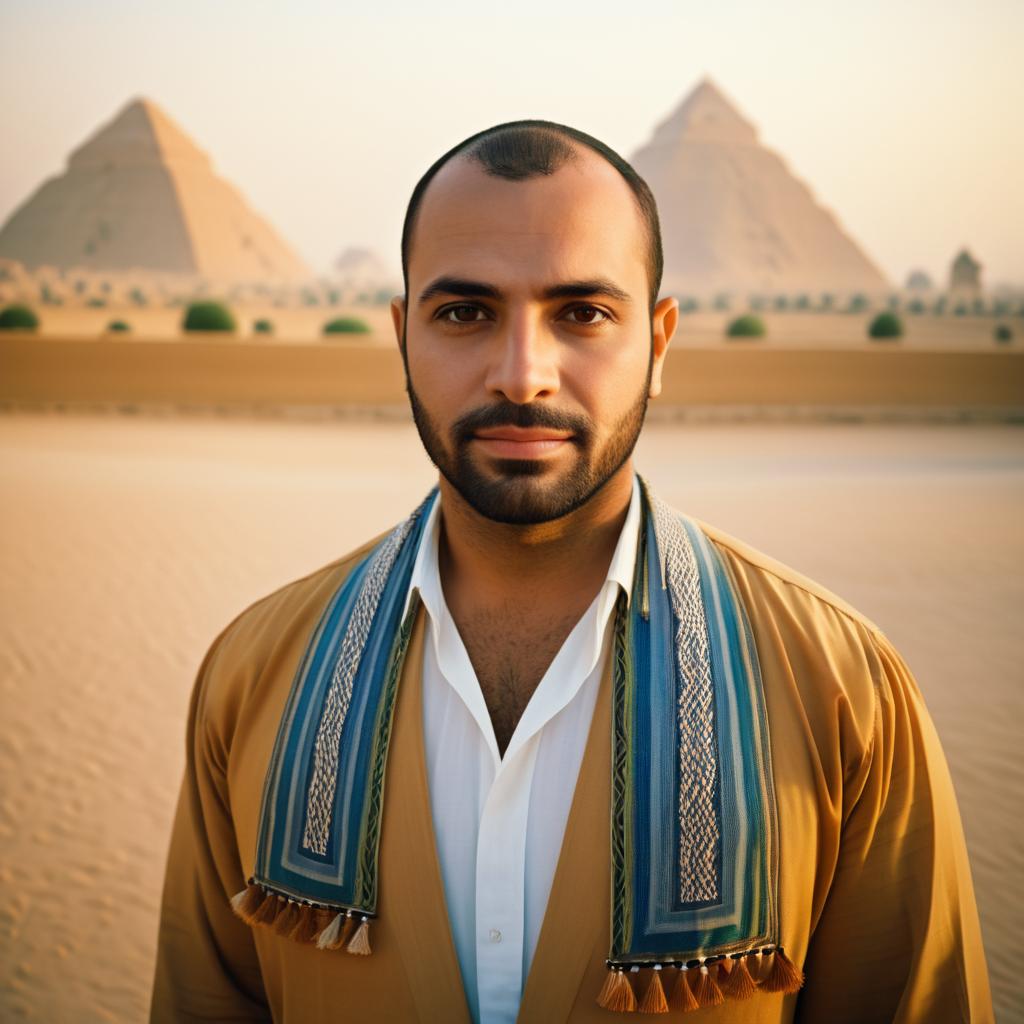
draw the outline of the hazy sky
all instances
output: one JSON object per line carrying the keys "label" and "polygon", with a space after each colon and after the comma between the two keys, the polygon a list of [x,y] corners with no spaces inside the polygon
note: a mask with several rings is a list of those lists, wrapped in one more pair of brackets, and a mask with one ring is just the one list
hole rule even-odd
{"label": "hazy sky", "polygon": [[376,0],[359,13],[340,1],[183,0],[163,5],[119,1],[0,0],[0,222],[48,177],[62,171],[67,154],[136,95],[154,99],[211,157],[217,172],[235,184],[319,272],[349,244],[375,248],[396,267],[401,218],[413,184],[433,159],[460,139],[490,124],[520,117],[545,117],[587,130],[629,157],[704,74],[709,74],[804,181],[896,284],[918,265],[942,280],[954,251],[966,243],[985,266],[985,282],[1024,281],[1024,0],[978,0],[974,3],[868,0],[814,3],[659,0],[410,3]]}

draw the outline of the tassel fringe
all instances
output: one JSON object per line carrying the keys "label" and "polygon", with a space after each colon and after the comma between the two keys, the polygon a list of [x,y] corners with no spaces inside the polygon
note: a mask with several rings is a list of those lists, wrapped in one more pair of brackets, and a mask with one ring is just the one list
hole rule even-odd
{"label": "tassel fringe", "polygon": [[772,958],[773,962],[768,973],[760,983],[760,988],[769,992],[777,992],[789,994],[797,992],[804,983],[804,977],[786,955],[782,946],[775,948]]}
{"label": "tassel fringe", "polygon": [[693,992],[695,999],[700,1007],[716,1006],[724,1002],[724,996],[715,978],[711,973],[714,967],[710,967],[706,964],[702,964],[696,975]]}
{"label": "tassel fringe", "polygon": [[233,910],[242,920],[251,925],[255,915],[264,901],[265,897],[263,890],[256,886],[248,885],[244,889],[233,897],[230,902]]}
{"label": "tassel fringe", "polygon": [[731,968],[728,973],[728,977],[721,986],[723,995],[728,999],[746,999],[751,997],[756,993],[757,989],[746,962],[745,955],[731,959]]}
{"label": "tassel fringe", "polygon": [[356,955],[370,955],[372,951],[369,939],[369,916],[349,909],[337,910],[287,898],[250,880],[246,887],[231,898],[230,905],[235,914],[249,926],[267,925],[280,935],[301,943],[314,945],[320,950],[335,950],[343,948]]}
{"label": "tassel fringe", "polygon": [[597,999],[598,1005],[603,1008],[608,1008],[611,1001],[618,982],[618,977],[621,972],[614,970],[607,970],[605,980]]}
{"label": "tassel fringe", "polygon": [[319,934],[316,940],[316,945],[318,949],[324,950],[335,949],[340,945],[340,936],[344,915],[339,913]]}
{"label": "tassel fringe", "polygon": [[601,1007],[614,1012],[635,1012],[637,1008],[635,993],[630,983],[627,973],[620,968],[609,971],[609,977],[603,987],[598,1002]]}
{"label": "tassel fringe", "polygon": [[369,940],[369,919],[364,917],[346,947],[348,953],[359,955],[368,955],[372,952]]}
{"label": "tassel fringe", "polygon": [[700,1008],[692,992],[688,978],[691,973],[684,964],[678,970],[677,975],[668,1003],[670,1010],[678,1010],[684,1012],[689,1012]]}
{"label": "tassel fringe", "polygon": [[638,1007],[638,1012],[653,1014],[668,1013],[669,1009],[661,979],[661,965],[655,965],[651,972],[652,976],[643,998]]}
{"label": "tassel fringe", "polygon": [[[782,946],[768,946],[728,956],[714,956],[682,963],[677,962],[624,965],[608,962],[609,969],[597,999],[598,1005],[613,1012],[660,1014],[672,1011],[688,1012],[707,1006],[720,1005],[727,1000],[746,1000],[758,992],[793,994],[804,985],[804,975],[787,956]],[[229,900],[233,912],[247,924],[268,926],[282,936],[325,950],[344,949],[353,955],[366,956],[372,953],[369,935],[370,916],[347,908],[340,911],[288,898],[251,881]],[[668,995],[662,974],[665,968],[675,968],[676,974]]]}
{"label": "tassel fringe", "polygon": [[[799,990],[805,978],[780,947],[769,946],[734,954],[712,956],[686,962],[650,962],[628,965],[607,961],[608,971],[596,1002],[600,1007],[615,1012],[635,1012],[652,1014],[693,1011],[704,1007],[720,1005],[728,1001],[749,999],[758,992],[791,994]],[[676,972],[673,980],[663,972],[673,967]]]}

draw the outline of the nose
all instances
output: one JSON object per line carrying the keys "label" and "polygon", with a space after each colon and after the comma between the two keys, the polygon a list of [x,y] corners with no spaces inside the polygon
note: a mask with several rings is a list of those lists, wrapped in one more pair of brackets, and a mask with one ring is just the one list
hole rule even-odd
{"label": "nose", "polygon": [[559,390],[558,351],[557,341],[529,310],[523,310],[508,317],[506,329],[495,333],[485,384],[488,391],[517,404],[525,404],[540,398],[552,397]]}

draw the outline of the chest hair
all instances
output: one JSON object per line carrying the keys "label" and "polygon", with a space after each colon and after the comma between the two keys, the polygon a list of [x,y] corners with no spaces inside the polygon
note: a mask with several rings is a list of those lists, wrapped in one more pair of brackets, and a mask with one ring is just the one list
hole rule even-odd
{"label": "chest hair", "polygon": [[580,617],[579,613],[531,615],[518,608],[505,607],[499,610],[474,610],[463,616],[457,625],[481,688],[495,732],[499,752],[503,755],[526,706],[552,661]]}

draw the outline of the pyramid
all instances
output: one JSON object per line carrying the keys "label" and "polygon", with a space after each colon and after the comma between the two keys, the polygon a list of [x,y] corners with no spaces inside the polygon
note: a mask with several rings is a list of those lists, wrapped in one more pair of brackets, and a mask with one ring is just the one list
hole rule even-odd
{"label": "pyramid", "polygon": [[706,77],[655,131],[650,141],[636,152],[630,161],[650,186],[658,203],[665,251],[664,293],[669,294],[708,295],[719,292],[761,293],[878,292],[889,288],[884,276],[826,209],[819,205],[807,187],[797,179],[778,155],[760,144],[755,126],[745,119],[711,80]]}
{"label": "pyramid", "polygon": [[0,230],[0,257],[19,259],[28,269],[44,265],[118,271],[137,269],[195,275],[221,281],[302,279],[310,276],[307,267],[290,246],[247,203],[233,186],[217,176],[207,155],[152,101],[137,98],[70,154],[65,172],[48,180],[12,214]]}

